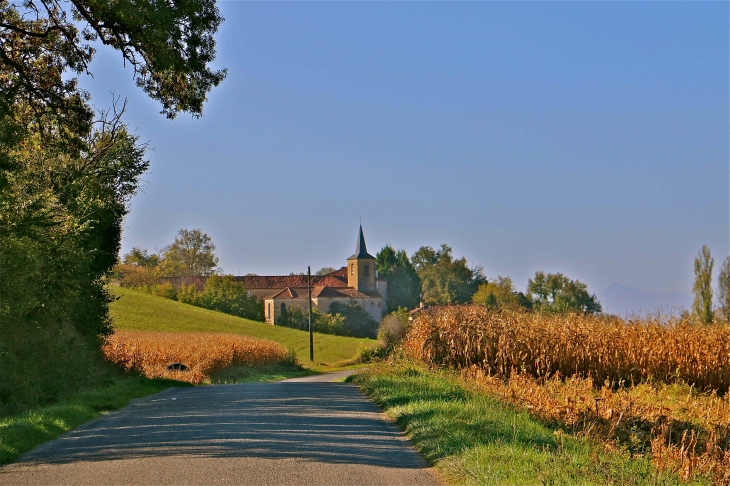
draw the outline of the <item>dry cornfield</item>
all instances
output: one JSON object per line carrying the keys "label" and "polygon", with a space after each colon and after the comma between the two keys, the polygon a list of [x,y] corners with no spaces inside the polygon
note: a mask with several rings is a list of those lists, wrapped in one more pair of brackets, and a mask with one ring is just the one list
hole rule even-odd
{"label": "dry cornfield", "polygon": [[477,365],[491,374],[507,374],[514,370],[537,377],[558,375],[564,377],[574,376],[591,377],[595,383],[601,384],[607,381],[613,385],[638,383],[650,380],[668,383],[683,382],[703,390],[714,390],[724,394],[730,386],[730,325],[702,325],[683,320],[627,320],[588,316],[490,311],[482,306],[455,306],[432,309],[421,313],[413,322],[405,344],[413,356],[427,363],[461,368]]}
{"label": "dry cornfield", "polygon": [[634,454],[649,454],[660,469],[669,469],[686,480],[698,474],[712,479],[717,484],[730,485],[730,395],[727,391],[730,379],[730,329],[726,326],[702,326],[683,321],[636,320],[626,321],[610,318],[492,312],[482,307],[465,306],[432,309],[414,319],[404,343],[406,353],[432,366],[449,366],[459,368],[466,383],[529,409],[531,414],[579,435],[587,435],[609,446],[627,449]]}
{"label": "dry cornfield", "polygon": [[[116,331],[107,341],[103,347],[103,351],[108,360],[127,369],[136,370],[149,377],[161,377],[186,381],[196,384],[202,382],[214,372],[232,365],[260,365],[282,363],[289,361],[290,357],[287,351],[281,344],[271,341],[239,335],[216,333],[187,333],[128,331]],[[167,367],[174,363],[182,363],[190,369],[185,372],[168,370]]]}

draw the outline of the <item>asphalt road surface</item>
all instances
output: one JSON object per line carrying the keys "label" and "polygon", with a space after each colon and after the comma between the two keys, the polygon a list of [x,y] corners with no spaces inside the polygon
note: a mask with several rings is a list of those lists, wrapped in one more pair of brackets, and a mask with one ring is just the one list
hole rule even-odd
{"label": "asphalt road surface", "polygon": [[133,402],[128,407],[88,423],[23,455],[17,462],[0,468],[0,484],[46,485],[51,484],[218,484],[283,485],[439,485],[440,481],[396,426],[386,420],[380,409],[351,384],[325,382],[348,374],[340,373],[266,384],[223,385],[172,389]]}

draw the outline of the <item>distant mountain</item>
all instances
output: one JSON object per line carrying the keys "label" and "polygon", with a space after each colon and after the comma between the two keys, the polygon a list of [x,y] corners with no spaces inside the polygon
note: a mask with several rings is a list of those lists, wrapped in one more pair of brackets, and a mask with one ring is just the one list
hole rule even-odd
{"label": "distant mountain", "polygon": [[623,286],[613,281],[607,288],[597,294],[604,312],[624,316],[628,314],[640,314],[644,315],[648,312],[655,314],[659,311],[666,315],[672,314],[677,315],[684,309],[690,310],[693,300],[693,296],[689,294],[677,293],[668,293],[660,294],[647,292],[633,288]]}

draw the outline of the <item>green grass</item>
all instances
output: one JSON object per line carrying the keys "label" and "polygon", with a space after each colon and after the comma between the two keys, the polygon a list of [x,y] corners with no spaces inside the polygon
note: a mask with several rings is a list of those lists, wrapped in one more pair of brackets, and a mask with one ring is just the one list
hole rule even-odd
{"label": "green grass", "polygon": [[83,391],[74,397],[49,406],[33,409],[17,415],[0,418],[0,464],[11,462],[19,455],[74,428],[87,421],[96,418],[109,411],[123,408],[133,399],[156,393],[173,386],[191,386],[187,384],[171,380],[151,379],[125,373],[119,375],[113,382],[103,387]]}
{"label": "green grass", "polygon": [[314,333],[314,363],[309,362],[309,338],[307,332],[271,325],[192,306],[130,289],[115,287],[111,290],[119,299],[111,304],[111,314],[116,328],[122,330],[136,330],[178,332],[222,332],[246,335],[273,340],[296,352],[297,359],[303,366],[322,371],[342,365],[357,355],[359,348],[376,346],[377,341],[369,339],[355,338]]}
{"label": "green grass", "polygon": [[647,458],[630,458],[627,453],[607,450],[600,445],[568,435],[560,430],[549,427],[530,416],[527,410],[515,408],[485,394],[470,392],[458,384],[446,373],[436,373],[418,365],[403,362],[374,367],[352,379],[402,427],[426,459],[440,470],[448,480],[458,484],[500,484],[521,485],[548,484],[571,485],[610,484],[630,485],[683,484],[675,477],[659,474]]}
{"label": "green grass", "polygon": [[211,375],[210,384],[223,384],[261,382],[272,382],[287,379],[313,375],[318,373],[312,370],[303,368],[295,365],[275,364],[255,367],[247,366],[232,366],[216,372]]}

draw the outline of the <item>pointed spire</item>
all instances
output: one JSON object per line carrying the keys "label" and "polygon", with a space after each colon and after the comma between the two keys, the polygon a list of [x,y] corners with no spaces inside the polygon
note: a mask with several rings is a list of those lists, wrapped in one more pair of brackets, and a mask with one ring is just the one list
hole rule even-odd
{"label": "pointed spire", "polygon": [[367,253],[366,245],[363,231],[361,225],[360,225],[358,241],[357,241],[355,253],[350,257],[349,256],[348,260],[353,259],[361,259],[363,258],[374,259],[374,257]]}

